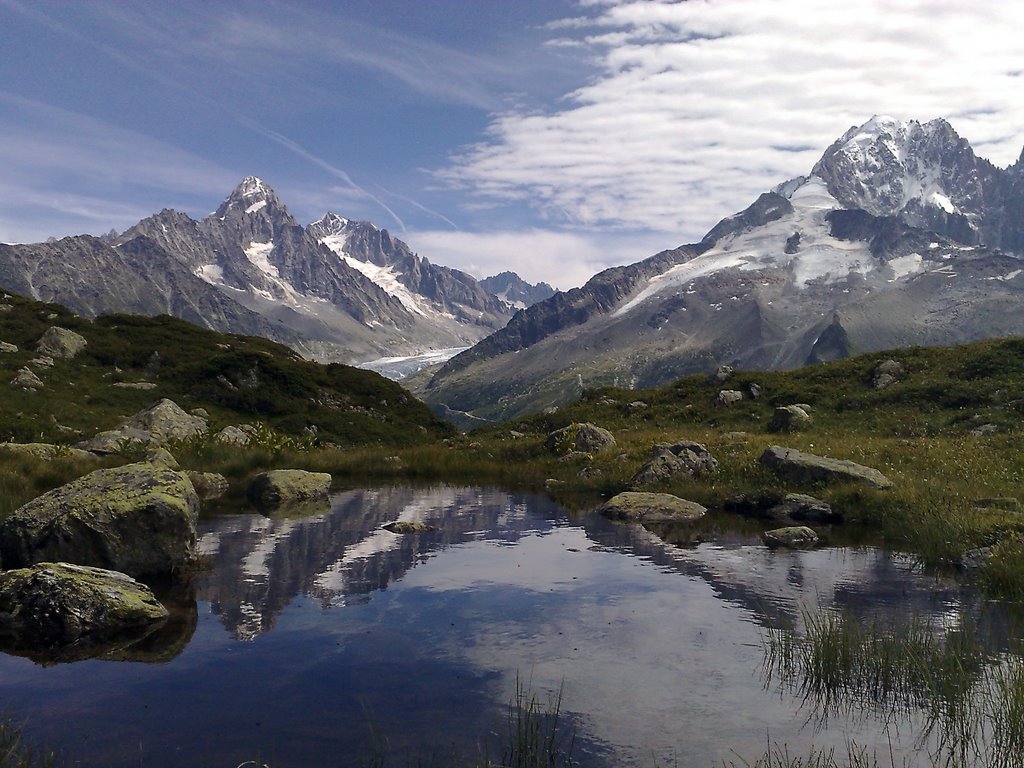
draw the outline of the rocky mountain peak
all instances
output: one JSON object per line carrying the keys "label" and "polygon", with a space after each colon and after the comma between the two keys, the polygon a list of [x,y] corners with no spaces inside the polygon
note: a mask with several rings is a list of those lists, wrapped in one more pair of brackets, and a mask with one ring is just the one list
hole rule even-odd
{"label": "rocky mountain peak", "polygon": [[326,237],[344,235],[347,231],[352,222],[346,218],[329,211],[320,219],[309,225],[309,231],[318,239],[322,239]]}
{"label": "rocky mountain peak", "polygon": [[282,223],[297,224],[280,201],[273,189],[262,180],[254,176],[246,176],[221,204],[213,216],[220,220],[257,215],[271,220],[282,219]]}

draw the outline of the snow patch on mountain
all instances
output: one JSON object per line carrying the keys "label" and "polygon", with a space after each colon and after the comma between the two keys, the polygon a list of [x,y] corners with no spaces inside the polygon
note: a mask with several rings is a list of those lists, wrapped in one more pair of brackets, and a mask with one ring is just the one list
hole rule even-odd
{"label": "snow patch on mountain", "polygon": [[399,281],[400,274],[392,267],[383,267],[367,262],[361,261],[342,252],[339,257],[349,266],[357,270],[401,302],[405,308],[411,312],[424,316],[428,315],[428,308],[424,306],[424,302]]}
{"label": "snow patch on mountain", "polygon": [[245,211],[246,214],[251,214],[256,212],[267,206],[267,201],[264,199],[256,202],[249,206]]}
{"label": "snow patch on mountain", "polygon": [[211,285],[215,285],[222,282],[224,276],[222,267],[216,264],[209,264],[201,266],[195,270],[194,274],[198,277]]}
{"label": "snow patch on mountain", "polygon": [[278,269],[269,262],[269,256],[275,246],[272,240],[266,243],[251,243],[248,247],[244,248],[244,252],[248,260],[255,266],[267,275],[275,280],[280,280],[280,275]]}

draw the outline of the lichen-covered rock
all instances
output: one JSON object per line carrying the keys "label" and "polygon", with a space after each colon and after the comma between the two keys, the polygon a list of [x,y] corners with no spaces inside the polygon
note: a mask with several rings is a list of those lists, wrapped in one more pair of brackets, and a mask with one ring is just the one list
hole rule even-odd
{"label": "lichen-covered rock", "polygon": [[96,455],[87,451],[63,445],[40,443],[0,443],[0,455],[24,456],[42,460],[52,460],[58,458],[69,458],[77,460],[96,460]]}
{"label": "lichen-covered rock", "polygon": [[196,523],[199,506],[198,496],[186,476],[169,468],[144,462],[109,469],[99,469],[45,494],[19,508],[0,524],[0,557],[5,567],[22,567],[41,562],[68,562],[111,569],[134,576],[169,574],[196,561]]}
{"label": "lichen-covered rock", "polygon": [[201,501],[218,498],[224,495],[227,491],[229,487],[229,483],[223,475],[216,473],[193,471],[187,471],[187,475]]}
{"label": "lichen-covered rock", "polygon": [[152,448],[147,451],[145,460],[150,463],[167,467],[174,470],[180,469],[179,463],[176,459],[169,451],[162,447],[157,446]]}
{"label": "lichen-covered rock", "polygon": [[563,454],[575,451],[586,453],[596,453],[613,448],[616,444],[614,436],[607,430],[592,424],[585,423],[574,423],[548,434],[546,443],[547,449],[556,453]]}
{"label": "lichen-covered rock", "polygon": [[857,464],[851,461],[822,457],[779,446],[769,446],[760,457],[760,462],[788,480],[807,483],[824,482],[850,482],[867,485],[879,489],[886,489],[892,486],[892,482],[876,469]]}
{"label": "lichen-covered rock", "polygon": [[42,389],[44,385],[43,381],[30,369],[26,367],[22,367],[16,371],[16,376],[10,381],[11,385],[26,390],[35,390]]}
{"label": "lichen-covered rock", "polygon": [[57,358],[71,359],[84,350],[87,345],[86,339],[74,331],[56,326],[47,329],[37,343],[36,348],[39,353]]}
{"label": "lichen-covered rock", "polygon": [[810,426],[812,422],[812,418],[806,409],[798,405],[789,405],[776,407],[772,419],[767,429],[772,432],[795,432]]}
{"label": "lichen-covered rock", "polygon": [[672,444],[662,444],[655,447],[650,458],[633,476],[627,483],[627,487],[635,489],[665,481],[678,474],[694,478],[706,475],[716,471],[718,462],[703,445],[689,441],[679,441]]}
{"label": "lichen-covered rock", "polygon": [[718,393],[717,400],[717,404],[723,407],[727,407],[742,401],[744,397],[742,392],[738,390],[722,390]]}
{"label": "lichen-covered rock", "polygon": [[633,521],[644,523],[685,522],[701,518],[708,510],[699,504],[670,494],[642,492],[623,492],[613,497],[597,509],[601,514],[611,519]]}
{"label": "lichen-covered rock", "polygon": [[327,473],[317,473],[293,469],[273,470],[256,475],[250,482],[247,489],[247,497],[257,508],[270,509],[309,499],[327,498],[332,480],[331,475]]}
{"label": "lichen-covered rock", "polygon": [[0,353],[16,353],[19,351],[17,346],[13,344],[6,342],[0,341]]}
{"label": "lichen-covered rock", "polygon": [[187,413],[171,400],[164,398],[148,408],[139,412],[113,430],[104,431],[87,440],[79,442],[76,446],[100,454],[116,453],[127,445],[141,443],[153,446],[163,446],[172,441],[189,439],[205,433],[209,427],[206,419]]}
{"label": "lichen-covered rock", "polygon": [[762,535],[763,540],[768,547],[775,548],[781,547],[799,549],[811,547],[818,543],[819,538],[813,530],[806,526],[791,526],[782,528],[765,531]]}
{"label": "lichen-covered rock", "polygon": [[248,445],[252,439],[251,432],[253,428],[249,425],[236,426],[230,425],[221,430],[214,436],[214,440],[221,443],[229,445],[244,446]]}
{"label": "lichen-covered rock", "polygon": [[425,523],[417,521],[395,521],[382,526],[383,529],[392,533],[404,535],[417,534],[434,531],[436,528]]}
{"label": "lichen-covered rock", "polygon": [[0,642],[6,647],[22,648],[57,647],[81,642],[102,641],[125,631],[164,621],[169,612],[158,602],[149,588],[126,575],[115,571],[65,563],[45,563],[0,573]]}

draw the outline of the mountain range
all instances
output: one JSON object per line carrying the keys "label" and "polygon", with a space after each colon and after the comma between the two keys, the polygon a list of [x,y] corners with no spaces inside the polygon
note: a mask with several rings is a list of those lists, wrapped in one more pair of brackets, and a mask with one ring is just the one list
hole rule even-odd
{"label": "mountain range", "polygon": [[465,272],[433,264],[414,253],[406,244],[368,222],[352,221],[332,213],[305,227],[297,222],[270,187],[257,177],[246,177],[209,217],[198,220],[168,208],[137,223],[122,234],[114,232],[101,238],[84,235],[28,245],[0,245],[0,287],[38,300],[58,302],[86,316],[119,311],[147,315],[168,314],[220,331],[260,335],[285,343],[312,358],[328,362],[361,363],[388,356],[459,351],[504,325],[534,287],[519,281],[513,299],[500,299]]}
{"label": "mountain range", "polygon": [[713,371],[722,364],[752,369],[788,368],[888,348],[956,343],[1024,332],[1024,157],[1003,170],[982,158],[942,118],[925,123],[877,117],[848,131],[829,147],[807,175],[792,179],[761,195],[746,209],[717,223],[700,242],[669,249],[638,263],[601,272],[580,288],[557,294],[516,314],[505,327],[445,363],[418,391],[438,413],[462,412],[468,419],[503,419],[569,402],[590,386],[648,387],[663,384],[685,374]]}

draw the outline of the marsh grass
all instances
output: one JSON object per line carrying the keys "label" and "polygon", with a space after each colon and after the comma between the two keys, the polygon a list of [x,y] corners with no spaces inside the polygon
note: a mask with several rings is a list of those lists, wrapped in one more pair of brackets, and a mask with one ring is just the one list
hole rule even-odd
{"label": "marsh grass", "polygon": [[54,753],[38,749],[24,740],[22,728],[9,719],[0,720],[0,768],[53,768],[56,764],[56,757]]}
{"label": "marsh grass", "polygon": [[1017,652],[991,652],[983,644],[983,628],[964,620],[955,630],[941,630],[918,616],[896,619],[863,618],[846,612],[806,611],[802,618],[802,632],[792,627],[770,629],[765,636],[765,686],[775,685],[801,698],[811,719],[823,724],[832,718],[868,714],[888,724],[908,719],[924,723],[917,737],[920,748],[928,750],[934,762],[952,768],[1019,766],[1024,750],[1024,659]]}

